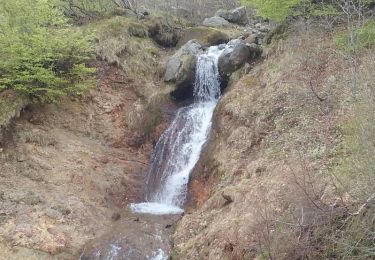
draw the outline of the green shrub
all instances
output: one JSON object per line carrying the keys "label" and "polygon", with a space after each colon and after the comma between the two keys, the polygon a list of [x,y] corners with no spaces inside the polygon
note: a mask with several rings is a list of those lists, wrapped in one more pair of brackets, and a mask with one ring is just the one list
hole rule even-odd
{"label": "green shrub", "polygon": [[28,96],[35,101],[44,102],[53,102],[66,95],[76,95],[82,93],[88,86],[87,78],[94,69],[87,68],[85,64],[90,58],[91,48],[87,37],[82,36],[80,32],[73,30],[64,16],[55,6],[53,0],[35,0],[32,5],[28,0],[3,0],[0,4],[0,90],[11,89]]}
{"label": "green shrub", "polygon": [[358,50],[375,46],[375,19],[374,19],[367,21],[363,26],[357,29],[353,29],[353,33],[352,34],[354,39],[351,42],[350,32],[348,32],[342,33],[336,36],[335,41],[336,45],[340,48],[348,52],[351,52],[355,50]]}
{"label": "green shrub", "polygon": [[285,19],[287,16],[291,14],[291,12],[292,8],[299,4],[300,0],[242,0],[243,3],[248,4],[256,8],[261,16],[272,19],[277,21],[281,21]]}

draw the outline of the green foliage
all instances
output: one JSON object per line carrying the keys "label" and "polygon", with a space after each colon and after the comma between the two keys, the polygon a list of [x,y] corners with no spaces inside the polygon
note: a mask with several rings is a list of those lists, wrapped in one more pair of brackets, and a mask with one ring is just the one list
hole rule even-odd
{"label": "green foliage", "polygon": [[287,16],[291,14],[292,8],[299,4],[301,0],[243,0],[242,2],[246,4],[249,4],[255,7],[258,11],[260,15],[266,18],[269,18],[277,21],[281,21],[285,19]]}
{"label": "green foliage", "polygon": [[[352,32],[347,32],[339,34],[335,37],[335,42],[338,47],[347,52],[352,52],[356,50],[360,50],[366,48],[370,48],[375,46],[375,19],[372,19],[364,24],[362,27],[356,29],[352,29]],[[351,38],[352,35],[352,40]]]}
{"label": "green foliage", "polygon": [[316,18],[320,19],[325,18],[335,17],[341,14],[341,13],[338,6],[330,3],[312,1],[310,0],[301,0],[299,5],[297,6],[293,12],[294,17],[295,16],[302,16],[306,18]]}
{"label": "green foliage", "polygon": [[341,13],[340,12],[336,6],[332,4],[323,4],[325,5],[319,4],[320,5],[315,4],[311,4],[310,6],[309,4],[309,12],[310,16],[315,17],[321,17],[319,18],[326,17],[332,17],[337,16]]}
{"label": "green foliage", "polygon": [[52,0],[35,0],[32,5],[28,0],[2,0],[0,4],[0,90],[11,89],[31,97],[34,101],[45,102],[53,102],[66,95],[78,95],[87,88],[87,76],[94,71],[84,65],[89,60],[91,51],[88,39],[79,32],[72,29],[63,14],[56,8]]}
{"label": "green foliage", "polygon": [[296,16],[303,16],[307,18],[324,18],[338,16],[340,12],[337,6],[331,3],[327,2],[319,2],[308,0],[246,0],[242,0],[242,2],[249,4],[255,7],[258,11],[261,16],[272,19],[278,21],[283,21],[287,17],[291,15]]}

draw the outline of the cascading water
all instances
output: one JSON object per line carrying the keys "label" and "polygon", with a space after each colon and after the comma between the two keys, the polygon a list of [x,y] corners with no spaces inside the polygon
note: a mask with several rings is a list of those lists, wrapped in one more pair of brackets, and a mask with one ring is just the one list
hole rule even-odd
{"label": "cascading water", "polygon": [[197,63],[195,84],[194,87],[194,100],[193,104],[179,109],[169,128],[164,133],[159,140],[155,148],[151,161],[146,184],[147,190],[145,203],[132,204],[131,208],[134,212],[160,215],[165,214],[177,214],[183,212],[182,208],[186,200],[187,188],[190,174],[199,159],[202,148],[207,140],[211,128],[213,112],[220,96],[220,82],[218,66],[218,60],[225,47],[221,46],[214,46],[209,48],[206,52],[199,55]]}

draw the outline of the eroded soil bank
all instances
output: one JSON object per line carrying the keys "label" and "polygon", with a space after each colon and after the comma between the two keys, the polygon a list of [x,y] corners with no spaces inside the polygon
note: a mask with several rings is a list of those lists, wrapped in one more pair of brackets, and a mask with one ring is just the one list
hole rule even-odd
{"label": "eroded soil bank", "polygon": [[85,243],[91,239],[100,236],[111,228],[115,221],[124,214],[120,211],[130,202],[138,201],[142,198],[144,173],[152,148],[164,126],[163,120],[145,137],[132,125],[132,121],[143,121],[137,118],[137,113],[141,106],[136,90],[137,84],[127,79],[121,70],[104,64],[99,64],[98,87],[94,89],[82,100],[68,100],[59,105],[34,106],[26,108],[19,119],[15,120],[7,135],[6,141],[0,152],[0,259],[77,259]]}

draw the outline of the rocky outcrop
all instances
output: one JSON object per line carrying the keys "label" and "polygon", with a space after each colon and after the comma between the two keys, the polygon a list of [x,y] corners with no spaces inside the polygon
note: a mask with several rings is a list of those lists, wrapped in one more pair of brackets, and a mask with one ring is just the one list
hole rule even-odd
{"label": "rocky outcrop", "polygon": [[219,68],[221,75],[229,76],[232,73],[240,68],[246,61],[250,55],[250,52],[248,48],[244,43],[244,42],[238,39],[235,39],[228,43],[230,47],[223,51],[223,52],[219,58]]}
{"label": "rocky outcrop", "polygon": [[228,42],[229,48],[225,49],[219,58],[219,66],[220,74],[224,77],[228,77],[235,71],[241,68],[247,61],[260,57],[262,50],[258,45],[254,44],[247,45],[244,41],[239,39],[236,39]]}
{"label": "rocky outcrop", "polygon": [[203,25],[209,27],[229,27],[231,26],[229,22],[223,18],[218,16],[213,16],[215,17],[207,18],[203,21]]}
{"label": "rocky outcrop", "polygon": [[192,39],[196,39],[203,47],[207,47],[224,43],[228,42],[230,38],[227,34],[217,29],[205,27],[193,27],[195,28],[190,28],[185,31],[177,45],[179,47],[180,47],[187,43],[188,41]]}
{"label": "rocky outcrop", "polygon": [[[196,39],[189,41],[184,45],[168,60],[165,71],[164,78],[165,82],[172,83],[175,85],[174,90],[171,94],[175,99],[185,99],[192,96],[192,87],[194,83],[197,58],[198,54],[203,47]],[[248,44],[243,40],[239,39],[234,39],[229,42],[226,49],[223,52],[219,58],[219,67],[220,75],[223,77],[224,81],[228,80],[232,73],[241,68],[246,62],[250,62],[262,56],[262,48],[258,45],[254,43]]]}
{"label": "rocky outcrop", "polygon": [[229,10],[227,10],[221,9],[216,12],[215,16],[221,17],[230,22],[233,23],[244,25],[248,22],[247,16],[246,7],[242,6],[235,9]]}
{"label": "rocky outcrop", "polygon": [[175,96],[177,99],[188,94],[194,80],[195,76],[195,72],[197,57],[198,54],[201,49],[201,45],[195,40],[191,40],[184,45],[171,57],[167,63],[164,78],[165,82],[174,83],[176,87],[173,96]]}

